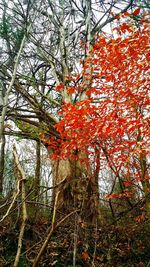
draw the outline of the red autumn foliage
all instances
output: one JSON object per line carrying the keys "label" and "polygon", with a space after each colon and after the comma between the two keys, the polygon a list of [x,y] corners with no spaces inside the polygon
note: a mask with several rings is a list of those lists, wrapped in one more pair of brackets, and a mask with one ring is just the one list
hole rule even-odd
{"label": "red autumn foliage", "polygon": [[[149,138],[150,134],[150,120],[148,114],[150,106],[149,91],[150,74],[149,67],[150,54],[149,51],[149,41],[150,31],[148,23],[142,18],[139,29],[135,27],[128,17],[128,21],[122,22],[117,30],[119,34],[115,39],[105,35],[96,36],[96,41],[91,51],[91,55],[84,64],[81,73],[75,78],[84,77],[82,85],[76,82],[76,88],[69,86],[68,93],[80,94],[86,91],[86,99],[72,103],[65,103],[62,107],[60,114],[62,118],[55,127],[60,134],[61,143],[56,140],[51,140],[49,144],[56,148],[53,158],[64,158],[71,157],[77,160],[77,151],[81,151],[88,154],[88,159],[86,156],[85,161],[95,160],[97,151],[103,157],[105,156],[110,166],[115,166],[116,173],[122,166],[126,169],[126,173],[130,175],[131,164],[135,166],[135,179],[141,179],[141,173],[136,158],[148,155],[150,140]],[[134,11],[133,15],[139,15],[140,9]],[[87,88],[87,81],[91,86]],[[59,90],[64,87],[60,84]],[[144,179],[148,179],[146,173]],[[87,71],[92,68],[92,72]]]}

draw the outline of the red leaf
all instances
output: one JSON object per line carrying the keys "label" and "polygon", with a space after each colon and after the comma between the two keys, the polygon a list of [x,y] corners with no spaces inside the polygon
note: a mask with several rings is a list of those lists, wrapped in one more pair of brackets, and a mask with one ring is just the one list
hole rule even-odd
{"label": "red leaf", "polygon": [[56,91],[58,91],[58,92],[62,90],[63,88],[64,90],[64,84],[60,83],[60,84],[56,86]]}
{"label": "red leaf", "polygon": [[133,13],[134,17],[135,16],[139,15],[140,11],[140,8],[137,8]]}

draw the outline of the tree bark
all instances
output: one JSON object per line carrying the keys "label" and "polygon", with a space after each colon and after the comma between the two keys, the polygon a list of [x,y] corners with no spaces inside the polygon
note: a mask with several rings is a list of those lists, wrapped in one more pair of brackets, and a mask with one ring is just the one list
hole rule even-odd
{"label": "tree bark", "polygon": [[1,138],[0,153],[0,197],[3,193],[3,181],[4,171],[5,155],[5,137],[4,134]]}
{"label": "tree bark", "polygon": [[64,160],[58,160],[53,162],[52,170],[53,176],[54,185],[53,200],[58,191],[60,192],[58,198],[57,205],[57,209],[62,213],[70,212],[74,209],[80,209],[79,216],[80,214],[81,221],[85,221],[83,222],[93,224],[100,218],[99,205],[99,198],[98,185],[96,177],[91,173],[90,168],[85,166],[81,164],[80,159],[78,161],[74,161],[68,159]]}
{"label": "tree bark", "polygon": [[41,161],[41,157],[40,153],[41,155],[40,150],[41,150],[40,145],[40,141],[37,141],[36,146],[36,162],[35,175],[33,185],[34,192],[35,198],[38,198],[39,194],[40,182],[40,177]]}

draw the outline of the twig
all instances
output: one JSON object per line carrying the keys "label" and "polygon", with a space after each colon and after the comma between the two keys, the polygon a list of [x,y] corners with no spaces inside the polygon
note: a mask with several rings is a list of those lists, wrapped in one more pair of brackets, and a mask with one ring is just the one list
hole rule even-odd
{"label": "twig", "polygon": [[0,221],[1,222],[8,216],[16,200],[16,199],[20,192],[20,186],[21,180],[18,180],[17,185],[17,192],[14,192],[14,197],[7,211]]}
{"label": "twig", "polygon": [[55,198],[54,208],[52,220],[52,226],[51,224],[50,232],[49,232],[45,241],[42,246],[42,247],[39,252],[33,264],[33,266],[37,266],[37,262],[38,263],[40,259],[42,254],[44,253],[45,249],[46,248],[52,233],[54,231],[55,225],[55,220],[56,214],[57,204],[58,198],[60,191],[58,191]]}
{"label": "twig", "polygon": [[74,242],[73,257],[73,267],[77,266],[76,265],[76,259],[77,247],[78,233],[78,226],[79,228],[78,219],[78,215],[74,216],[76,217],[75,220],[75,225],[74,238]]}
{"label": "twig", "polygon": [[34,262],[32,266],[32,267],[36,267],[38,264],[41,258],[41,257],[45,250],[52,235],[54,231],[57,228],[69,217],[73,214],[77,212],[78,211],[80,210],[78,209],[79,210],[75,210],[73,211],[67,215],[56,224],[53,224],[50,228],[48,232],[48,234],[44,243],[41,249]]}
{"label": "twig", "polygon": [[9,96],[13,87],[16,78],[17,68],[19,63],[20,57],[24,47],[26,40],[31,28],[34,21],[36,17],[36,13],[35,13],[33,21],[31,21],[27,29],[26,28],[26,32],[23,37],[21,41],[20,47],[15,59],[14,63],[14,67],[10,83],[7,90],[4,100],[4,103],[1,116],[0,119],[0,138],[2,137],[4,130],[4,125],[5,117],[7,112]]}
{"label": "twig", "polygon": [[97,238],[98,240],[97,236],[98,226],[97,221],[96,219],[96,223],[95,227],[96,225],[95,229],[96,235],[95,240],[94,244],[95,242],[94,247],[93,258],[92,263],[92,267],[93,267],[96,265],[94,264],[96,256],[97,242]]}

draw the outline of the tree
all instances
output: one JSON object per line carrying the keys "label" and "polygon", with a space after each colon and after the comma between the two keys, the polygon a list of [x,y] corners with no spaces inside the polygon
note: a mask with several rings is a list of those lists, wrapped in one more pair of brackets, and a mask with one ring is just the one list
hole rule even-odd
{"label": "tree", "polygon": [[[87,111],[89,112],[90,106],[88,93],[93,81],[91,79],[95,73],[93,69],[93,62],[91,59],[91,53],[95,53],[96,49],[92,50],[94,46],[96,35],[102,32],[105,26],[117,20],[118,16],[129,10],[133,10],[137,1],[122,1],[107,3],[107,1],[99,2],[98,3],[84,0],[79,2],[66,0],[50,1],[43,2],[29,1],[14,3],[10,13],[6,2],[2,2],[3,17],[1,27],[1,38],[3,42],[1,72],[2,82],[8,96],[7,110],[5,120],[13,122],[9,129],[4,131],[4,135],[15,135],[38,141],[39,139],[43,140],[44,146],[49,146],[51,136],[58,144],[63,137],[60,128],[62,121],[57,125],[62,116],[59,112],[61,108],[69,107],[71,112],[76,112],[76,106],[83,105],[77,118],[80,118],[86,111],[84,107],[85,103]],[[87,150],[81,152],[76,150],[75,153],[79,160],[67,158],[60,158],[52,161],[53,178],[55,187],[54,196],[59,192],[58,203],[58,207],[65,211],[75,208],[81,208],[82,217],[91,222],[95,222],[99,213],[98,184],[98,174],[100,169],[99,162],[99,155],[96,154],[95,172],[93,172],[93,166],[83,165],[82,161],[88,160],[87,155]],[[13,75],[14,65],[16,59],[24,36],[25,36],[27,41],[20,55],[17,69],[16,76]],[[80,60],[82,60],[84,72],[80,75]],[[14,80],[9,95],[9,88],[12,76]],[[32,25],[30,31],[26,34],[27,28],[32,20]],[[56,146],[52,147],[49,151],[51,156]],[[95,4],[99,14],[95,13]],[[93,149],[99,150],[99,146]],[[75,90],[79,88],[82,90]]]}
{"label": "tree", "polygon": [[[149,134],[149,119],[148,112],[150,103],[149,98],[149,30],[148,21],[145,16],[139,21],[139,28],[135,28],[134,20],[130,18],[130,14],[127,11],[122,17],[124,21],[119,20],[120,26],[114,29],[118,34],[114,37],[107,35],[99,35],[95,37],[96,41],[90,52],[88,59],[83,63],[81,73],[71,79],[72,85],[68,90],[68,94],[72,95],[86,93],[87,99],[79,99],[74,103],[64,103],[60,114],[63,118],[54,126],[60,134],[60,139],[50,139],[49,144],[50,148],[55,146],[54,158],[61,158],[79,161],[84,166],[93,167],[88,172],[89,179],[97,175],[98,171],[97,167],[102,166],[103,158],[105,158],[109,167],[113,172],[118,180],[122,189],[121,194],[110,194],[107,198],[119,197],[124,197],[130,204],[129,199],[133,193],[131,189],[138,184],[142,184],[142,188],[146,201],[146,208],[148,217],[150,220],[150,197],[149,199],[150,186],[148,172]],[[133,12],[133,16],[137,16],[141,9],[137,9]],[[82,76],[85,80],[79,83],[77,82]],[[62,84],[58,89],[63,91]],[[99,183],[95,179],[94,184]]]}
{"label": "tree", "polygon": [[[73,263],[76,266],[76,250],[78,238],[82,240],[83,250],[82,256],[85,260],[89,258],[87,249],[91,235],[91,229],[95,226],[97,234],[97,221],[102,222],[101,203],[99,197],[104,189],[104,183],[99,183],[102,172],[108,180],[108,193],[103,202],[110,204],[111,212],[114,217],[118,214],[114,208],[113,198],[125,203],[128,212],[140,195],[149,215],[148,147],[149,142],[148,127],[148,59],[148,40],[149,32],[146,20],[142,13],[148,9],[148,2],[131,0],[125,1],[54,0],[38,1],[27,0],[13,2],[1,0],[0,5],[1,12],[0,35],[1,56],[0,73],[1,82],[0,87],[1,123],[0,132],[2,141],[0,167],[0,189],[4,191],[5,176],[7,167],[3,159],[7,157],[5,145],[8,141],[7,136],[16,137],[17,149],[19,145],[18,139],[33,140],[36,151],[36,157],[32,156],[35,166],[32,170],[27,167],[27,162],[20,162],[15,148],[14,155],[16,172],[14,176],[16,188],[1,206],[4,214],[1,221],[9,215],[13,205],[20,207],[21,201],[24,212],[18,243],[18,249],[15,266],[18,265],[27,217],[26,210],[31,221],[29,205],[33,203],[36,208],[43,206],[38,197],[45,189],[43,185],[41,152],[42,144],[47,148],[51,164],[53,182],[52,223],[47,232],[47,236],[33,266],[37,266],[41,256],[45,249],[54,230],[66,221],[70,223],[69,218],[74,216],[76,227],[75,231]],[[93,256],[93,263],[96,256],[96,244]],[[47,186],[46,191],[52,188]],[[38,208],[38,214],[42,217]],[[13,217],[17,217],[14,211]],[[7,200],[11,201],[10,206]]]}

